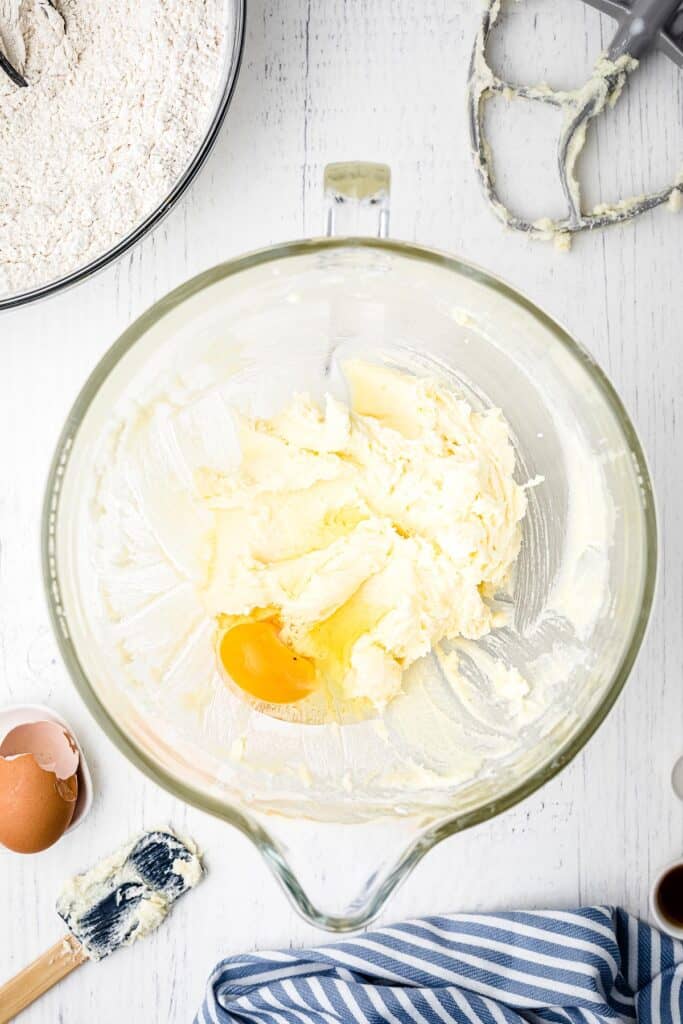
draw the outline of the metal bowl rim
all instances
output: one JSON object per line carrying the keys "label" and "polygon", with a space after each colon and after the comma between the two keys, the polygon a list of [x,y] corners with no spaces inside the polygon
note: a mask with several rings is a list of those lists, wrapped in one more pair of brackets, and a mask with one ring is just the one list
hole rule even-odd
{"label": "metal bowl rim", "polygon": [[72,288],[98,273],[121,258],[163,221],[196,178],[217,140],[232,100],[239,75],[244,50],[247,0],[232,0],[236,16],[235,33],[228,72],[224,87],[203,141],[187,167],[170,192],[155,209],[127,235],[111,248],[63,277],[39,286],[26,292],[0,297],[0,312],[24,306],[52,296]]}

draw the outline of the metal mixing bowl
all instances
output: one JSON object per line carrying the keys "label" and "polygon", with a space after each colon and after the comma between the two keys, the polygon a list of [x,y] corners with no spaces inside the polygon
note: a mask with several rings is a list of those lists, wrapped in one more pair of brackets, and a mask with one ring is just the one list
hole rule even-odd
{"label": "metal mixing bowl", "polygon": [[216,107],[201,145],[171,191],[151,213],[126,236],[110,249],[64,276],[26,292],[0,297],[0,311],[17,307],[49,296],[78,284],[118,259],[156,227],[171,210],[192,182],[203,165],[217,139],[233,95],[240,67],[244,44],[246,8],[246,0],[228,0],[230,15],[228,23],[234,34],[232,46],[227,48],[221,81],[218,89]]}

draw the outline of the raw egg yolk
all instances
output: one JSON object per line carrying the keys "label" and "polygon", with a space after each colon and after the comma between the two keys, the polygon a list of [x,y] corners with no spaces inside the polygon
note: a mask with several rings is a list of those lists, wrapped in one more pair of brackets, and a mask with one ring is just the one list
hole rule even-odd
{"label": "raw egg yolk", "polygon": [[239,624],[228,630],[220,640],[219,656],[223,666],[234,682],[243,690],[261,701],[277,704],[292,703],[302,699],[310,694],[314,688],[316,672],[312,661],[297,654],[281,640],[276,625],[271,621],[256,621]]}

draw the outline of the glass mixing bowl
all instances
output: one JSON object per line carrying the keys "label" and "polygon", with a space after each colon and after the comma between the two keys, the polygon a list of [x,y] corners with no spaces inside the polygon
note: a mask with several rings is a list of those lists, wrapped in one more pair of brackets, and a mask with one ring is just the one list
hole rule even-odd
{"label": "glass mixing bowl", "polygon": [[[554,321],[505,283],[462,261],[417,246],[349,234],[273,247],[202,273],[160,301],[130,327],[95,368],[72,409],[57,447],[46,493],[43,530],[45,584],[56,634],[73,681],[100,724],[131,760],[178,797],[236,825],[254,841],[302,914],[322,927],[350,930],[370,920],[420,857],[442,838],[498,814],[538,788],[572,759],[602,722],[624,684],[644,636],[655,584],[656,526],[649,472],[635,430],[609,382],[587,353]],[[230,403],[262,415],[272,413],[298,391],[345,393],[338,369],[345,355],[360,355],[410,372],[435,376],[479,407],[500,406],[511,428],[520,483],[530,482],[522,546],[512,587],[509,624],[461,652],[464,687],[454,688],[433,654],[419,662],[407,674],[405,690],[378,719],[310,724],[293,713],[280,719],[251,706],[220,682],[211,645],[186,643],[158,668],[152,685],[130,684],[126,665],[112,654],[110,626],[103,627],[101,580],[89,539],[98,513],[97,490],[123,426],[159,389],[188,417],[181,439],[202,463],[220,462],[220,431],[208,429],[206,415],[217,392]],[[326,171],[329,233],[371,219],[387,232],[389,173],[382,165],[334,165]],[[130,529],[131,536],[176,502],[169,445],[144,455],[151,497]],[[491,693],[489,676],[497,665],[518,670],[531,686],[530,706],[538,711],[512,730],[509,706]],[[162,583],[134,614],[139,643],[150,652],[161,624],[174,632]]]}

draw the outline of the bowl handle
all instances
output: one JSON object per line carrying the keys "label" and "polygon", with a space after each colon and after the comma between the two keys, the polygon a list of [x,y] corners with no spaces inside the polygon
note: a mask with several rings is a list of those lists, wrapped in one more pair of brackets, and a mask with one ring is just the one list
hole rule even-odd
{"label": "bowl handle", "polygon": [[391,174],[389,166],[385,164],[360,162],[329,163],[324,170],[324,189],[326,208],[326,236],[374,236],[385,239],[388,235],[389,225]]}

